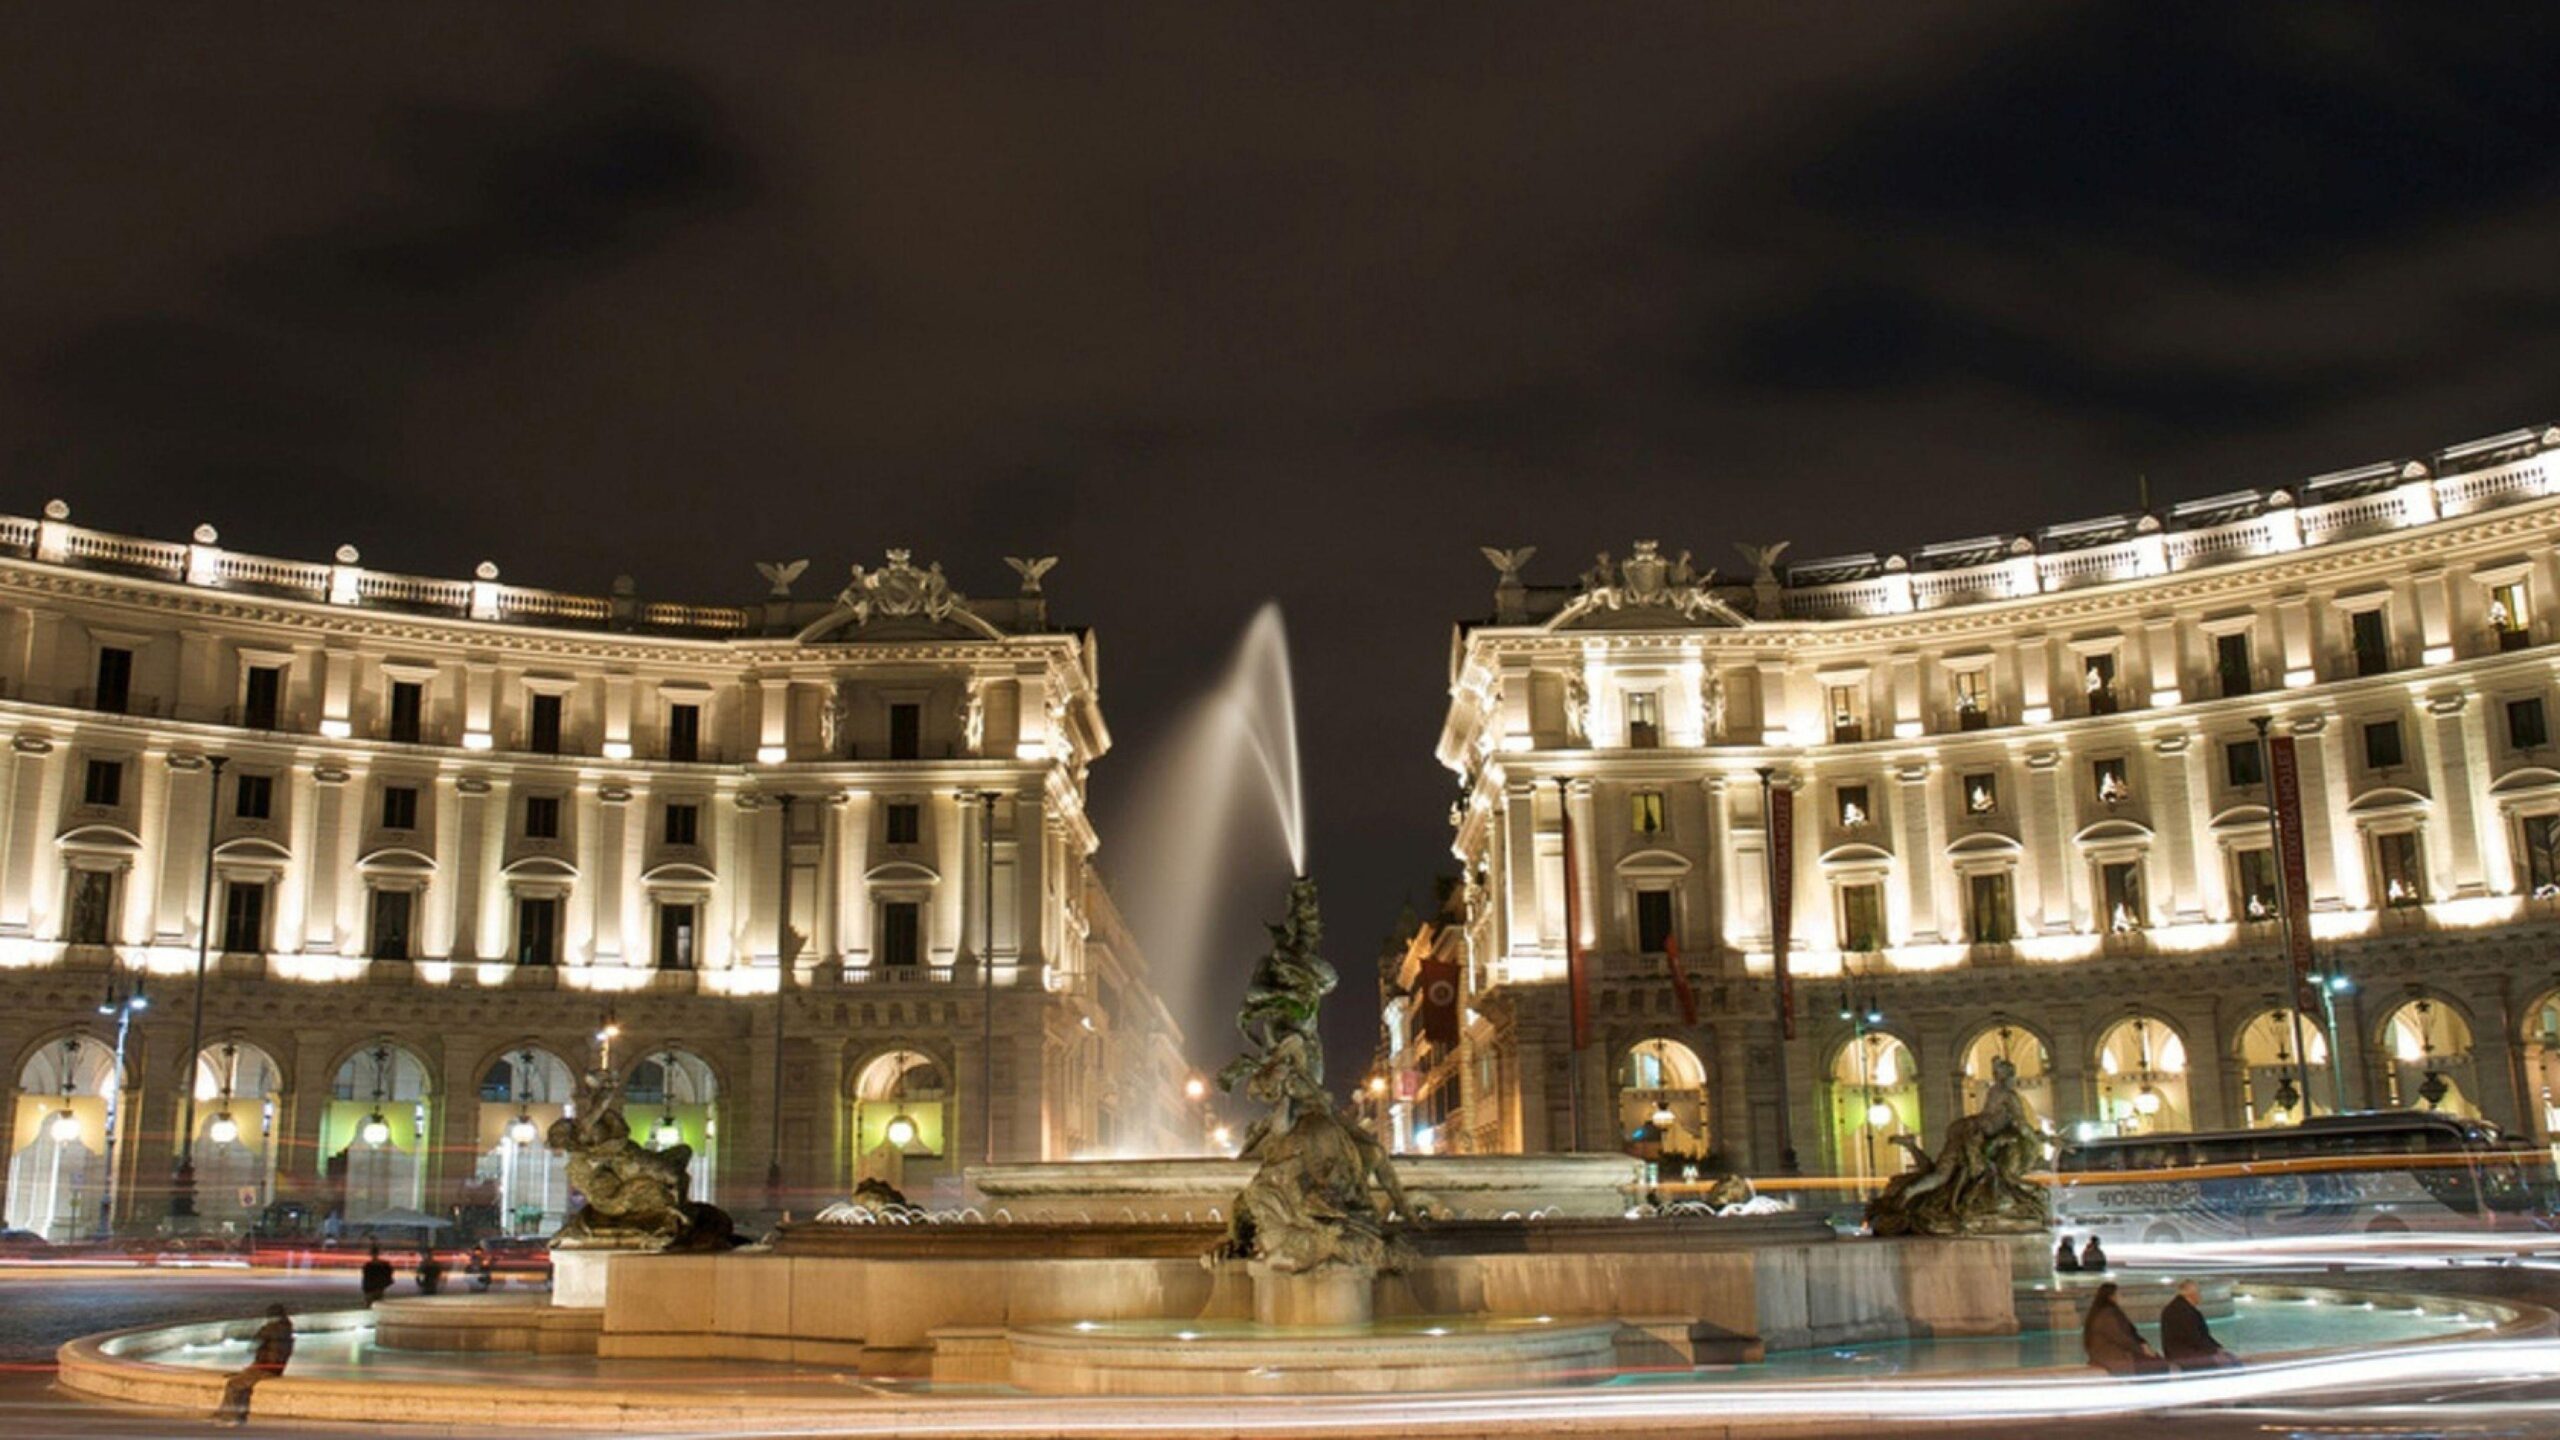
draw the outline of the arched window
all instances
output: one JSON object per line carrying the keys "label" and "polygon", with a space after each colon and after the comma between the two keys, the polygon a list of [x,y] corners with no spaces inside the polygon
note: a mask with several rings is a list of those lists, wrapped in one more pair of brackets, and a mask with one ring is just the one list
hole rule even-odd
{"label": "arched window", "polygon": [[877,1178],[904,1191],[952,1173],[949,1137],[951,1102],[944,1070],[932,1057],[912,1050],[900,1049],[882,1053],[865,1062],[855,1073],[852,1121],[858,1179]]}
{"label": "arched window", "polygon": [[2139,1015],[2119,1021],[2105,1029],[2097,1046],[2099,1105],[2098,1124],[2114,1133],[2130,1134],[2187,1132],[2194,1127],[2189,1095],[2187,1050],[2181,1034],[2167,1020]]}
{"label": "arched window", "polygon": [[322,1115],[321,1152],[332,1182],[343,1182],[343,1222],[359,1228],[386,1211],[417,1209],[422,1199],[422,1154],[432,1135],[432,1101],[425,1062],[408,1049],[385,1038],[358,1049],[342,1062],[332,1077],[331,1098]]}
{"label": "arched window", "polygon": [[115,1057],[107,1045],[87,1036],[70,1036],[37,1048],[21,1069],[15,1100],[15,1149],[11,1157],[8,1187],[9,1222],[59,1242],[86,1237],[102,1228],[109,1181],[109,1115],[117,1089]]}
{"label": "arched window", "polygon": [[2381,1040],[2388,1062],[2385,1073],[2389,1104],[2395,1107],[2427,1109],[2465,1117],[2478,1118],[2472,1032],[2465,1018],[2449,1003],[2423,996],[2406,1001],[2391,1011],[2383,1022]]}
{"label": "arched window", "polygon": [[274,1194],[274,1178],[278,1159],[280,1068],[267,1051],[242,1041],[224,1041],[199,1052],[194,1076],[197,1123],[194,1151],[198,1215],[220,1227],[244,1233],[258,1224]]}
{"label": "arched window", "polygon": [[[2301,1043],[2297,1065],[2296,1013],[2287,1007],[2263,1011],[2240,1027],[2238,1045],[2246,1120],[2254,1128],[2297,1124],[2308,1114],[2328,1114],[2329,1056],[2326,1040],[2315,1017],[2303,1016],[2299,1027]],[[2307,1072],[2310,1077],[2307,1095],[2302,1075]]]}
{"label": "arched window", "polygon": [[1916,1061],[1905,1041],[1885,1031],[1867,1030],[1854,1035],[1835,1052],[1826,1078],[1834,1165],[1839,1173],[1870,1181],[1900,1173],[1912,1164],[1908,1150],[1892,1143],[1892,1136],[1920,1134],[1919,1086]]}
{"label": "arched window", "polygon": [[657,1150],[683,1144],[691,1150],[688,1198],[712,1204],[720,1138],[717,1110],[718,1084],[708,1064],[692,1052],[670,1048],[648,1053],[634,1063],[624,1089],[624,1104],[635,1139]]}
{"label": "arched window", "polygon": [[1705,1161],[1712,1147],[1712,1125],[1706,1067],[1698,1053],[1680,1041],[1654,1037],[1631,1046],[1622,1064],[1618,1112],[1619,1134],[1626,1149],[1680,1175]]}

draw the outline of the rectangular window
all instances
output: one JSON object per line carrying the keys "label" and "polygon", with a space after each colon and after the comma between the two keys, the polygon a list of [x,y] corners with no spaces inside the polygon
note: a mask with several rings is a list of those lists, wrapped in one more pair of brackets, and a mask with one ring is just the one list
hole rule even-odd
{"label": "rectangular window", "polygon": [[408,960],[412,958],[412,938],[416,893],[406,889],[378,889],[373,892],[369,953],[372,958],[388,960]]}
{"label": "rectangular window", "polygon": [[2350,634],[2356,672],[2359,677],[2381,675],[2390,669],[2388,633],[2385,614],[2380,607],[2354,611],[2350,617]]}
{"label": "rectangular window", "polygon": [[2489,586],[2487,591],[2486,610],[2490,629],[2496,635],[2500,651],[2518,649],[2530,643],[2530,612],[2526,584],[2520,579]]}
{"label": "rectangular window", "polygon": [[119,647],[101,647],[97,655],[95,683],[95,707],[99,710],[112,713],[122,713],[129,708],[131,683],[132,651]]}
{"label": "rectangular window", "polygon": [[889,759],[908,760],[919,758],[921,741],[921,706],[910,703],[901,703],[888,706],[889,730]]}
{"label": "rectangular window", "polygon": [[1843,884],[1838,891],[1840,902],[1840,941],[1844,950],[1855,953],[1877,952],[1885,947],[1885,934],[1883,886],[1876,883]]}
{"label": "rectangular window", "polygon": [[1960,730],[1974,730],[1988,728],[1989,718],[1988,671],[1976,668],[1952,672],[1953,700]]}
{"label": "rectangular window", "polygon": [[1825,689],[1831,721],[1831,737],[1836,744],[1862,741],[1865,737],[1865,705],[1861,687],[1854,685],[1832,685]]}
{"label": "rectangular window", "polygon": [[71,871],[64,937],[67,942],[76,945],[104,945],[110,943],[113,927],[116,887],[116,873],[103,870],[79,869]]}
{"label": "rectangular window", "polygon": [[423,686],[417,682],[394,680],[389,687],[386,723],[386,739],[400,743],[419,743],[422,733]]}
{"label": "rectangular window", "polygon": [[694,762],[700,757],[701,708],[693,704],[674,704],[669,707],[666,740],[667,760],[681,762]]}
{"label": "rectangular window", "polygon": [[1664,828],[1664,797],[1662,791],[1636,791],[1631,795],[1632,826],[1637,834],[1652,835],[1661,833]]}
{"label": "rectangular window", "polygon": [[2127,762],[2120,756],[2093,761],[2092,769],[2094,795],[2100,801],[2113,804],[2130,798]]}
{"label": "rectangular window", "polygon": [[1975,772],[1962,776],[1960,798],[1965,813],[1972,816],[1987,816],[1999,813],[1998,778],[1996,772]]}
{"label": "rectangular window", "polygon": [[278,666],[249,666],[245,676],[241,723],[245,728],[273,730],[277,727],[279,718],[282,672]]}
{"label": "rectangular window", "polygon": [[1657,691],[1629,692],[1624,698],[1627,723],[1627,743],[1632,748],[1659,748],[1662,740],[1659,713],[1660,700]]}
{"label": "rectangular window", "polygon": [[265,949],[267,885],[262,882],[233,881],[226,888],[221,948],[227,953],[244,954],[263,953]]}
{"label": "rectangular window", "polygon": [[242,819],[259,820],[271,819],[273,780],[272,776],[241,774],[235,780],[235,816]]}
{"label": "rectangular window", "polygon": [[2549,742],[2544,702],[2538,698],[2527,698],[2508,702],[2505,707],[2509,741],[2512,748],[2525,749],[2540,747]]}
{"label": "rectangular window", "polygon": [[555,754],[561,751],[562,718],[562,697],[556,694],[536,694],[530,697],[528,717],[527,749],[536,753]]}
{"label": "rectangular window", "polygon": [[557,797],[533,796],[527,798],[524,813],[524,835],[526,839],[555,840],[560,837],[560,802]]}
{"label": "rectangular window", "polygon": [[2111,651],[2083,656],[2081,683],[2089,715],[2115,714],[2119,707],[2115,687],[2117,671],[2116,657]]}
{"label": "rectangular window", "polygon": [[921,946],[920,921],[920,906],[912,902],[884,902],[880,908],[880,964],[896,967],[913,967],[919,963]]}
{"label": "rectangular window", "polygon": [[699,806],[692,804],[671,804],[665,808],[664,823],[664,843],[671,846],[692,846],[698,843]]}
{"label": "rectangular window", "polygon": [[2560,815],[2521,816],[2518,822],[2519,840],[2517,848],[2519,880],[2528,894],[2539,899],[2560,895]]}
{"label": "rectangular window", "polygon": [[2419,837],[2413,830],[2375,835],[2372,842],[2377,894],[2386,906],[2415,905],[2425,902],[2426,892]]}
{"label": "rectangular window", "polygon": [[2214,640],[2216,668],[2220,694],[2227,697],[2248,694],[2252,688],[2249,638],[2245,631],[2217,635]]}
{"label": "rectangular window", "polygon": [[885,842],[892,845],[912,845],[920,843],[920,805],[908,803],[893,803],[885,806]]}
{"label": "rectangular window", "polygon": [[1868,824],[1873,818],[1867,786],[1843,784],[1835,788],[1836,819],[1843,828],[1857,828]]}
{"label": "rectangular window", "polygon": [[87,762],[84,773],[83,800],[84,805],[111,807],[120,804],[123,764],[117,761],[93,759]]}
{"label": "rectangular window", "polygon": [[2263,782],[2263,768],[2260,744],[2255,739],[2227,742],[2224,749],[2227,786],[2234,788],[2255,787]]}
{"label": "rectangular window", "polygon": [[381,825],[383,829],[406,831],[415,829],[417,825],[419,792],[415,787],[386,786],[382,793]]}
{"label": "rectangular window", "polygon": [[2015,939],[2012,876],[2006,871],[1995,871],[1968,876],[1969,932],[1974,943],[2005,944]]}
{"label": "rectangular window", "polygon": [[697,916],[696,906],[690,903],[662,903],[658,908],[657,941],[656,953],[658,966],[664,969],[688,970],[694,968]]}
{"label": "rectangular window", "polygon": [[559,954],[561,901],[553,897],[521,897],[517,904],[517,941],[515,959],[519,965],[555,965]]}
{"label": "rectangular window", "polygon": [[1673,908],[1671,891],[1665,889],[1648,889],[1637,892],[1635,897],[1639,952],[1655,954],[1664,952],[1671,939]]}
{"label": "rectangular window", "polygon": [[2120,932],[2141,928],[2146,923],[2139,861],[2106,862],[2100,866],[2100,892],[2103,909],[2102,921],[2108,930]]}
{"label": "rectangular window", "polygon": [[2260,921],[2277,918],[2280,907],[2277,873],[2272,848],[2260,847],[2233,852],[2233,877],[2236,918],[2249,921]]}
{"label": "rectangular window", "polygon": [[2397,767],[2405,763],[2400,728],[2398,720],[2384,720],[2363,726],[2365,761],[2368,769],[2379,770]]}

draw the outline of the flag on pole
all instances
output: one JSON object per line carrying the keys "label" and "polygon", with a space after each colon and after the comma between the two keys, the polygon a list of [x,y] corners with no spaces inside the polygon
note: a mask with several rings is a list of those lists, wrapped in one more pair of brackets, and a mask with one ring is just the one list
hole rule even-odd
{"label": "flag on pole", "polygon": [[1789,956],[1792,927],[1792,876],[1793,858],[1792,791],[1774,784],[1768,791],[1768,861],[1770,869],[1770,899],[1773,969],[1783,1039],[1796,1039],[1795,1011]]}
{"label": "flag on pole", "polygon": [[1562,824],[1564,907],[1570,1010],[1573,1048],[1578,1051],[1588,1046],[1590,1025],[1588,985],[1579,933],[1577,896],[1578,886],[1574,835],[1569,796],[1563,786],[1559,784],[1559,801]]}
{"label": "flag on pole", "polygon": [[1425,959],[1418,968],[1419,1030],[1423,1039],[1453,1050],[1459,1042],[1459,967],[1455,960]]}
{"label": "flag on pole", "polygon": [[1679,957],[1676,934],[1666,934],[1664,941],[1664,957],[1667,971],[1685,1023],[1694,1027],[1698,1022],[1696,995]]}

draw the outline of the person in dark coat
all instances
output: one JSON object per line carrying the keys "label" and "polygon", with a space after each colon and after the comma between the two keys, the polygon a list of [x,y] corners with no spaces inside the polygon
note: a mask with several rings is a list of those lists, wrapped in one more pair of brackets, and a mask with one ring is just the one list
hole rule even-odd
{"label": "person in dark coat", "polygon": [[396,1277],[393,1265],[383,1255],[378,1241],[371,1245],[368,1259],[361,1270],[361,1287],[367,1305],[370,1306],[385,1296],[393,1286]]}
{"label": "person in dark coat", "polygon": [[474,1292],[488,1292],[492,1287],[494,1276],[493,1260],[484,1244],[475,1244],[467,1260],[466,1269]]}
{"label": "person in dark coat", "polygon": [[2084,1347],[2089,1363],[2115,1376],[2161,1373],[2167,1369],[2167,1362],[2150,1347],[2117,1299],[2118,1285],[2110,1281],[2097,1287],[2084,1323]]}
{"label": "person in dark coat", "polygon": [[2180,1282],[2175,1297],[2163,1307],[2160,1318],[2161,1348],[2168,1362],[2178,1371],[2237,1367],[2245,1363],[2214,1339],[2199,1305],[2201,1291],[2199,1283],[2191,1279]]}
{"label": "person in dark coat", "polygon": [[446,1267],[431,1249],[422,1249],[416,1273],[416,1281],[420,1294],[431,1296],[440,1292]]}
{"label": "person in dark coat", "polygon": [[221,1406],[216,1418],[219,1423],[235,1426],[246,1424],[252,1390],[265,1379],[284,1373],[296,1344],[295,1330],[283,1304],[271,1304],[266,1311],[268,1318],[256,1334],[256,1347],[250,1365],[226,1379]]}
{"label": "person in dark coat", "polygon": [[2093,1233],[2085,1243],[2079,1258],[2079,1268],[2082,1272],[2103,1273],[2109,1268],[2109,1260],[2097,1236]]}
{"label": "person in dark coat", "polygon": [[2057,1273],[2077,1273],[2082,1268],[2069,1236],[2063,1235],[2058,1242],[2053,1259],[2053,1267]]}

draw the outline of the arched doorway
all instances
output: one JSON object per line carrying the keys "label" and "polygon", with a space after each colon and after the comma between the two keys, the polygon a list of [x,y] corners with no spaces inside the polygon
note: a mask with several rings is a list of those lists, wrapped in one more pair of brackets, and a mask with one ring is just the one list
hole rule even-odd
{"label": "arched doorway", "polygon": [[18,1145],[11,1157],[8,1188],[8,1223],[58,1242],[87,1237],[102,1228],[103,1208],[110,1194],[109,1111],[117,1085],[115,1058],[108,1046],[90,1037],[74,1035],[38,1047],[22,1068],[18,1081],[13,1132]]}
{"label": "arched doorway", "polygon": [[879,1179],[921,1201],[921,1188],[950,1174],[948,1135],[949,1084],[944,1067],[930,1056],[901,1048],[881,1054],[864,1063],[855,1074],[853,1118],[857,1179]]}
{"label": "arched doorway", "polygon": [[2420,1108],[2468,1118],[2479,1118],[2471,1029],[2466,1019],[2452,1005],[2425,995],[2404,1002],[2385,1017],[2381,1031],[2386,1104],[2394,1108]]}
{"label": "arched doorway", "polygon": [[321,1148],[330,1179],[339,1193],[338,1211],[346,1223],[357,1226],[388,1210],[417,1208],[422,1201],[423,1157],[430,1131],[430,1097],[425,1062],[406,1048],[382,1039],[349,1055],[333,1074],[331,1097],[322,1117]]}
{"label": "arched doorway", "polygon": [[1853,1036],[1836,1051],[1828,1071],[1828,1106],[1835,1172],[1870,1183],[1904,1172],[1912,1163],[1909,1150],[1890,1142],[1895,1135],[1919,1135],[1921,1123],[1917,1067],[1910,1048],[1902,1039],[1885,1031],[1865,1031]]}
{"label": "arched doorway", "polygon": [[2004,1059],[2014,1068],[2013,1088],[2049,1132],[2055,1122],[2050,1051],[2044,1040],[2033,1032],[2006,1020],[1978,1033],[1964,1049],[1961,1061],[1961,1113],[1979,1112],[1993,1082],[1995,1062]]}
{"label": "arched doorway", "polygon": [[2526,1011],[2524,1038],[2528,1090],[2543,1142],[2560,1154],[2560,989],[2547,993]]}
{"label": "arched doorway", "polygon": [[2327,1114],[2332,1110],[2322,1097],[2331,1093],[2328,1044],[2315,1016],[2300,1016],[2303,1065],[2296,1065],[2296,1012],[2286,1007],[2262,1011],[2241,1027],[2235,1040],[2245,1123],[2252,1129],[2297,1124],[2309,1114]]}
{"label": "arched doorway", "polygon": [[193,1151],[197,1175],[196,1202],[199,1215],[222,1229],[242,1233],[256,1228],[275,1192],[281,1072],[274,1058],[258,1046],[228,1039],[199,1053],[193,1077],[197,1122]]}
{"label": "arched doorway", "polygon": [[2183,1038],[2169,1021],[2138,1014],[2107,1027],[2097,1046],[2099,1085],[2099,1127],[2118,1134],[2177,1133],[2194,1129],[2188,1079],[2188,1057]]}
{"label": "arched doorway", "polygon": [[713,1204],[719,1140],[716,1079],[707,1063],[689,1051],[669,1048],[647,1054],[634,1065],[624,1088],[625,1108],[637,1140],[657,1150],[680,1144],[690,1147],[689,1199]]}
{"label": "arched doorway", "polygon": [[553,1232],[566,1219],[568,1208],[567,1155],[552,1149],[547,1140],[551,1125],[568,1114],[575,1094],[571,1068],[552,1052],[528,1043],[507,1050],[486,1065],[477,1080],[475,1135],[475,1177],[486,1195],[491,1189],[499,1226],[508,1235],[538,1235]]}
{"label": "arched doorway", "polygon": [[1712,1148],[1711,1114],[1705,1064],[1696,1051],[1680,1041],[1652,1037],[1631,1046],[1621,1072],[1617,1114],[1624,1149],[1657,1165],[1659,1175],[1682,1178],[1692,1166],[1704,1167]]}

